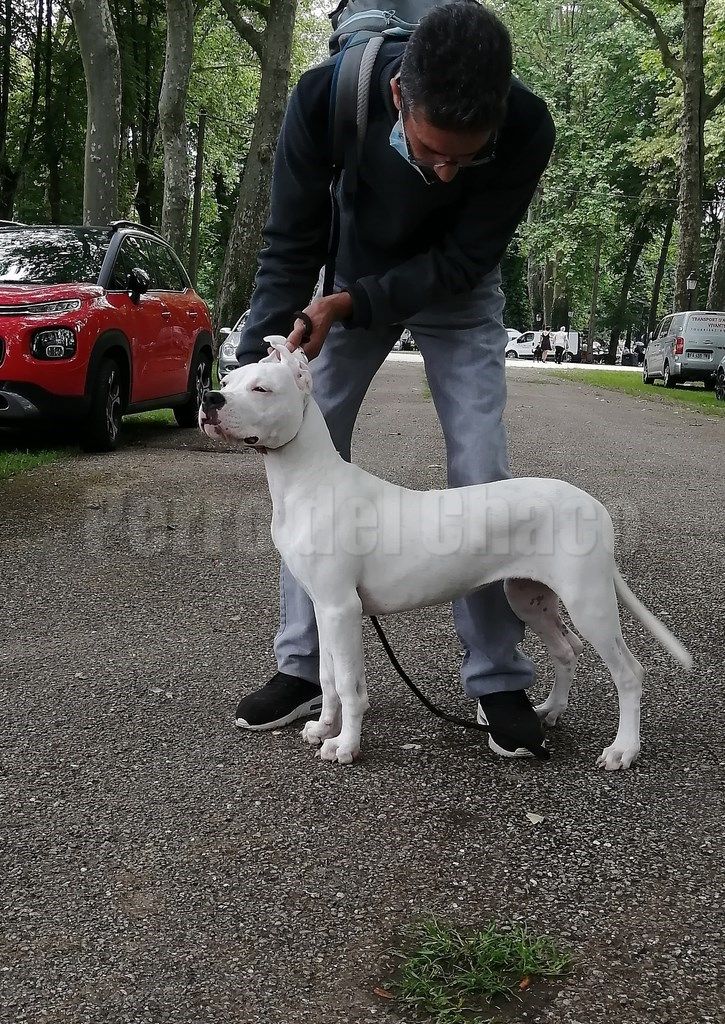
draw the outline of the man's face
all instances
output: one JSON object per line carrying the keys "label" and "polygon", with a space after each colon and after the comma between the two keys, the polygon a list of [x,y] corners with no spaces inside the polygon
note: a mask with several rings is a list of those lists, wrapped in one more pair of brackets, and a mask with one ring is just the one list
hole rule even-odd
{"label": "man's face", "polygon": [[[437,128],[427,121],[423,110],[409,111],[403,110],[403,123],[410,153],[418,165],[428,169],[444,182],[449,182],[454,178],[460,167],[464,167],[476,159],[491,137],[492,131],[460,132]],[[402,100],[398,77],[390,81],[394,101],[398,110],[402,110]]]}

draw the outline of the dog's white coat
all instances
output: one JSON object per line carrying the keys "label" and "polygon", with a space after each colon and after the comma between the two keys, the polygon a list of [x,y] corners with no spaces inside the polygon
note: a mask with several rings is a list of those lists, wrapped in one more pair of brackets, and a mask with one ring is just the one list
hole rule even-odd
{"label": "dog's white coat", "polygon": [[611,672],[619,697],[619,726],[614,741],[601,753],[597,764],[610,770],[629,767],[640,753],[639,718],[643,670],[622,639],[617,597],[685,669],[691,668],[691,656],[663,624],[642,605],[625,584],[614,561],[612,521],[603,505],[587,493],[561,480],[526,478],[440,491],[419,492],[396,486],[344,461],[335,450],[321,412],[311,396],[312,381],[303,352],[289,353],[282,338],[269,338],[270,355],[261,362],[235,370],[224,380],[222,408],[200,412],[200,426],[209,435],[245,442],[263,453],[273,505],[272,537],[279,553],[313,602],[319,634],[323,702],[320,720],[306,725],[302,733],[308,742],[321,745],[321,758],[350,764],[359,754],[363,716],[368,707],[362,643],[362,614],[384,614],[447,602],[497,580],[505,580],[505,593],[515,613],[541,637],[555,664],[555,682],[547,699],[536,711],[552,726],[566,707],[575,666],[584,645],[559,617],[559,598],[563,601],[577,630],[593,645]]}

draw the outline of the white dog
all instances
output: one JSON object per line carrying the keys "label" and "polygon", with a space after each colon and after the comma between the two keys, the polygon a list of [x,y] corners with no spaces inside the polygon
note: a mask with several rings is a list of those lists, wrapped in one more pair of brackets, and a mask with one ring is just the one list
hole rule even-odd
{"label": "white dog", "polygon": [[313,601],[319,636],[322,707],[320,720],[306,724],[302,734],[309,743],[321,745],[321,758],[350,764],[359,754],[363,716],[368,707],[362,643],[362,615],[387,614],[451,601],[501,579],[511,608],[543,640],[555,664],[555,680],[548,698],[536,711],[551,726],[566,707],[575,666],[584,645],[558,615],[561,598],[576,629],[594,646],[611,673],[619,695],[619,727],[613,743],[605,749],[596,763],[609,770],[629,767],[640,753],[639,720],[643,670],[623,641],[617,597],[687,671],[692,667],[692,657],[662,623],[629,591],[613,559],[613,525],[604,505],[585,492],[561,480],[527,478],[439,491],[417,492],[388,483],[343,460],[335,450],[321,412],[311,396],[312,380],[303,352],[289,353],[283,338],[272,338],[269,357],[229,373],[221,391],[207,393],[200,414],[200,426],[207,435],[241,442],[263,453],[273,505],[272,537],[281,557]]}

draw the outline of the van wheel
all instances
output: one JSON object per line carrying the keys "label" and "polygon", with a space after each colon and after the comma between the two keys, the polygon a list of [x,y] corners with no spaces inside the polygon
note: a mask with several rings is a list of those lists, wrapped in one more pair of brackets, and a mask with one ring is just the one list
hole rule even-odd
{"label": "van wheel", "polygon": [[663,376],[663,384],[665,388],[670,388],[670,389],[675,387],[675,381],[671,373],[670,366],[668,362],[666,362],[664,367]]}
{"label": "van wheel", "polygon": [[82,449],[89,452],[109,452],[117,449],[120,436],[124,401],[122,376],[118,365],[114,359],[108,358],[101,362],[93,387],[90,409],[84,425],[84,430],[80,441]]}
{"label": "van wheel", "polygon": [[190,374],[189,398],[187,402],[173,410],[177,424],[183,428],[189,428],[197,426],[200,406],[204,396],[211,387],[212,367],[212,357],[206,350],[202,350],[197,356]]}
{"label": "van wheel", "polygon": [[510,350],[505,353],[507,359],[508,358],[517,359],[518,357],[518,352],[514,350]]}
{"label": "van wheel", "polygon": [[718,401],[725,402],[725,373],[718,373],[715,382],[715,396]]}
{"label": "van wheel", "polygon": [[646,385],[652,385],[654,381],[654,377],[648,373],[646,359],[643,365],[642,371],[643,379],[643,383]]}

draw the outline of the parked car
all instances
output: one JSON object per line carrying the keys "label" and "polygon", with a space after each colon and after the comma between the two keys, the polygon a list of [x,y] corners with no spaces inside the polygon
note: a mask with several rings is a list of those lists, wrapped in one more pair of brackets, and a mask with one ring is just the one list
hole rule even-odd
{"label": "parked car", "polygon": [[664,318],[648,344],[642,369],[645,384],[652,384],[657,377],[662,379],[665,387],[673,387],[677,384],[692,381],[702,381],[706,388],[713,388],[715,384],[715,374],[725,354],[725,312],[711,311],[689,311],[672,314]]}
{"label": "parked car", "polygon": [[[528,358],[533,359],[535,349],[540,344],[541,330],[536,331],[528,331],[521,334],[515,339],[508,342],[505,352],[506,358]],[[578,331],[568,331],[568,346],[565,358],[567,362],[580,361],[580,335]],[[554,352],[552,331],[552,338],[551,361],[553,362]]]}
{"label": "parked car", "polygon": [[236,351],[250,310],[246,310],[232,328],[222,328],[220,334],[222,341],[219,349],[218,364],[218,374],[221,381],[233,370],[239,367],[236,357]]}
{"label": "parked car", "polygon": [[521,336],[521,332],[515,329],[509,328],[505,328],[508,338],[509,343],[514,342]]}
{"label": "parked car", "polygon": [[725,355],[719,365],[715,375],[715,395],[718,401],[725,401]]}
{"label": "parked car", "polygon": [[79,423],[82,446],[88,450],[109,451],[117,447],[123,415],[151,409],[172,408],[178,424],[187,428],[195,425],[203,393],[211,386],[212,339],[209,309],[194,289],[173,249],[150,229],[124,220],[105,227],[43,226],[0,226],[0,427],[17,429],[35,421],[71,419]]}

